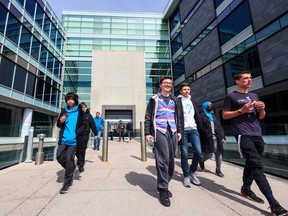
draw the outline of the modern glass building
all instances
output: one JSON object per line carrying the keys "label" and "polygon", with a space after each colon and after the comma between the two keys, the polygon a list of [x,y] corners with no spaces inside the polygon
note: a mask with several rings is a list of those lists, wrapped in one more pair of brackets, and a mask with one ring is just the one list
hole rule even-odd
{"label": "modern glass building", "polygon": [[[250,90],[256,93],[266,104],[267,115],[263,122],[263,132],[266,143],[265,162],[266,170],[282,176],[288,177],[287,167],[288,155],[288,106],[287,102],[288,90],[288,49],[288,5],[286,0],[265,1],[257,0],[181,0],[170,0],[163,16],[169,23],[172,69],[174,79],[175,93],[179,93],[179,86],[183,81],[191,83],[191,95],[197,101],[199,105],[206,101],[214,102],[215,112],[221,120],[227,136],[230,142],[235,142],[228,122],[221,119],[221,113],[224,96],[236,88],[232,78],[235,73],[242,70],[252,70],[253,84]],[[235,145],[226,145],[226,159],[236,163],[243,163],[237,154]]]}
{"label": "modern glass building", "polygon": [[0,135],[5,141],[5,137],[9,137],[9,142],[16,142],[23,140],[24,136],[28,135],[30,126],[34,126],[35,135],[40,132],[45,134],[49,137],[53,136],[53,128],[55,124],[55,118],[58,114],[59,110],[62,87],[62,71],[64,60],[64,53],[65,31],[63,26],[45,0],[0,0]]}
{"label": "modern glass building", "polygon": [[[162,21],[162,14],[142,13],[98,12],[72,11],[63,11],[63,23],[67,31],[67,43],[65,61],[65,69],[63,94],[72,91],[77,91],[81,101],[86,102],[89,108],[94,106],[90,104],[91,96],[92,50],[103,51],[137,51],[144,52],[145,71],[146,81],[146,102],[154,94],[158,92],[158,81],[160,76],[167,75],[171,75],[170,53],[167,21]],[[92,76],[97,76],[97,72]]]}

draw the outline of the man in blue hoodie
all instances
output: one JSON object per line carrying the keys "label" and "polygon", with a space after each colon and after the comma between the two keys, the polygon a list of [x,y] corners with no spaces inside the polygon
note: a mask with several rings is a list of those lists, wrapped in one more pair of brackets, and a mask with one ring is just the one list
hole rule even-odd
{"label": "man in blue hoodie", "polygon": [[62,109],[57,120],[57,127],[61,129],[60,131],[58,144],[59,144],[57,151],[57,160],[65,170],[65,178],[63,186],[60,191],[61,195],[62,194],[68,193],[72,185],[75,167],[75,163],[74,161],[76,150],[77,143],[82,143],[83,121],[83,112],[80,105],[78,107],[78,95],[72,92],[65,95],[65,101],[68,105],[63,109]]}
{"label": "man in blue hoodie", "polygon": [[102,130],[104,126],[104,119],[100,116],[100,112],[96,112],[96,116],[94,117],[94,121],[98,132],[97,139],[94,140],[94,150],[99,150],[100,146],[100,145]]}

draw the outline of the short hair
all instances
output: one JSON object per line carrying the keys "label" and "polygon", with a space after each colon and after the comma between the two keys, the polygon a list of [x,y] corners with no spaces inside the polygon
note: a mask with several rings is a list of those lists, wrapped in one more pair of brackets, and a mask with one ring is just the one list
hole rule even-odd
{"label": "short hair", "polygon": [[66,94],[65,99],[66,104],[69,99],[73,99],[75,101],[75,105],[78,105],[79,101],[78,103],[78,95],[74,92],[70,92]]}
{"label": "short hair", "polygon": [[251,74],[251,71],[247,70],[244,70],[239,72],[235,74],[234,75],[234,81],[239,80],[240,80],[243,74]]}
{"label": "short hair", "polygon": [[168,79],[170,79],[172,82],[172,77],[170,76],[162,76],[160,79],[160,84],[162,84],[163,80]]}
{"label": "short hair", "polygon": [[85,102],[81,102],[81,106],[85,106],[87,109],[87,104]]}
{"label": "short hair", "polygon": [[185,83],[185,82],[180,85],[180,90],[181,92],[182,88],[186,87],[190,87],[190,84],[189,83]]}

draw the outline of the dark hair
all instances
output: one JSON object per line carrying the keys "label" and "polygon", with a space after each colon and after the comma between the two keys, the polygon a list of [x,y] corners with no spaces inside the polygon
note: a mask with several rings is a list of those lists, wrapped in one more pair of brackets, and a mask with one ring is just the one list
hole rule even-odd
{"label": "dark hair", "polygon": [[75,105],[78,105],[78,95],[74,92],[70,92],[66,94],[65,99],[66,104],[69,99],[73,99],[75,101]]}
{"label": "dark hair", "polygon": [[87,109],[87,104],[85,102],[81,102],[81,108],[83,104]]}
{"label": "dark hair", "polygon": [[185,83],[185,82],[180,85],[180,90],[181,92],[182,88],[186,87],[190,87],[190,84],[189,83]]}
{"label": "dark hair", "polygon": [[172,82],[172,77],[170,76],[162,76],[160,79],[160,84],[162,84],[163,80],[166,79],[170,79]]}
{"label": "dark hair", "polygon": [[243,74],[251,74],[251,71],[247,70],[244,70],[239,72],[235,74],[234,75],[234,81],[239,80],[240,80]]}

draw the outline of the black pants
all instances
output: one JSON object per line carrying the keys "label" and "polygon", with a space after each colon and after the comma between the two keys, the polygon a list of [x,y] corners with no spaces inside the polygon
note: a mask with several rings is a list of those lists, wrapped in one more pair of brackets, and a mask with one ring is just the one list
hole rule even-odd
{"label": "black pants", "polygon": [[244,185],[252,185],[254,179],[261,192],[266,196],[270,194],[272,194],[271,188],[264,174],[263,166],[261,156],[263,155],[264,149],[264,144],[265,144],[262,137],[260,136],[247,136],[243,135],[241,136],[240,145],[241,149],[244,156],[246,160],[243,175],[243,181]]}
{"label": "black pants", "polygon": [[157,188],[162,189],[168,189],[168,187],[169,183],[173,176],[174,170],[174,163],[175,153],[177,141],[177,133],[172,134],[170,130],[166,130],[166,134],[162,134],[161,132],[157,130],[156,133],[156,140],[154,148],[155,157],[156,161],[157,179]]}
{"label": "black pants", "polygon": [[77,141],[78,141],[76,151],[77,162],[77,166],[81,166],[83,167],[85,163],[85,157],[86,153],[87,145],[89,138],[89,134],[84,134],[83,136],[78,138]]}
{"label": "black pants", "polygon": [[65,179],[64,183],[67,184],[72,185],[73,180],[73,176],[75,168],[75,162],[74,162],[76,150],[76,146],[62,144],[58,146],[57,153],[57,160],[65,170]]}

